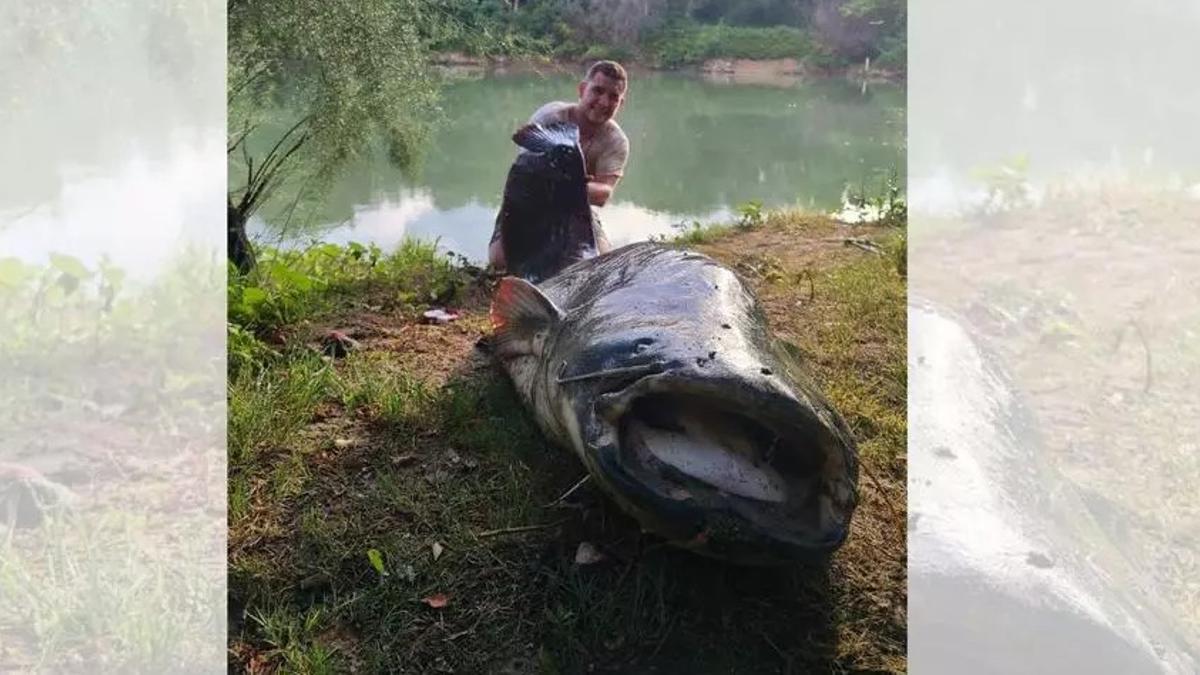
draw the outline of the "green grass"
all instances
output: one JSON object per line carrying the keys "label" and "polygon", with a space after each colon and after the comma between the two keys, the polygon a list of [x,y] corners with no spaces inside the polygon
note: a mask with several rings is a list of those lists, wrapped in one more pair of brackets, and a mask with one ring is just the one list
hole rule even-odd
{"label": "green grass", "polygon": [[[678,551],[647,535],[587,484],[563,504],[551,505],[586,474],[568,451],[548,445],[506,380],[483,356],[467,354],[443,373],[406,368],[398,352],[369,347],[337,360],[322,359],[286,342],[231,380],[230,535],[230,667],[239,669],[253,663],[295,672],[379,671],[568,673],[585,672],[806,672],[864,668],[903,669],[903,628],[889,612],[903,610],[903,585],[892,563],[840,561],[828,569],[743,570]],[[834,321],[827,337],[839,345],[819,366],[835,369],[840,359],[859,368],[831,392],[849,411],[872,459],[902,448],[903,391],[874,389],[872,377],[891,379],[895,372],[863,373],[876,359],[895,358],[903,370],[903,338],[892,322],[904,310],[894,269],[886,293],[870,301],[867,290],[884,272],[852,265],[821,288],[837,310],[860,311],[854,322],[885,321],[872,336],[901,343],[869,358],[857,352],[853,333],[863,324]],[[785,227],[789,220],[749,208],[732,232],[755,236]],[[303,304],[306,323],[356,311],[314,295]],[[431,279],[440,275],[405,267],[432,264],[416,256],[393,268],[391,279]],[[580,542],[594,543],[607,559],[584,567],[573,563]],[[373,298],[394,298],[398,287],[379,282]],[[448,282],[468,297],[472,286],[466,277]],[[442,609],[422,600],[441,594],[449,599]],[[402,311],[393,317],[393,328],[411,320]],[[466,307],[474,315],[486,310],[479,301]],[[800,349],[826,350],[818,343],[801,343]],[[283,335],[302,335],[281,323]],[[903,538],[903,515],[894,525]]]}
{"label": "green grass", "polygon": [[228,280],[228,304],[234,367],[256,361],[262,354],[262,347],[247,340],[246,332],[261,337],[286,326],[292,326],[342,307],[365,307],[375,304],[397,309],[432,302],[451,303],[457,300],[465,278],[463,272],[448,258],[439,254],[435,244],[407,239],[397,250],[387,255],[377,246],[318,244],[299,250],[260,249],[256,268],[247,275],[239,274],[231,265]]}

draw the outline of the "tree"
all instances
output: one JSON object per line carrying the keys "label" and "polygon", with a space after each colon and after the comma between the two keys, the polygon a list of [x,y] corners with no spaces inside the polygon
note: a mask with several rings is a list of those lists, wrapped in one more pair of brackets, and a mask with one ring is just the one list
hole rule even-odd
{"label": "tree", "polygon": [[857,60],[878,56],[883,50],[894,49],[897,39],[903,46],[906,20],[906,0],[815,0],[812,11],[811,24],[819,40],[836,54],[847,59]]}
{"label": "tree", "polygon": [[435,110],[436,86],[428,64],[428,43],[444,39],[457,25],[445,19],[437,5],[416,0],[356,0],[352,3],[310,0],[228,0],[228,60],[230,184],[227,213],[230,258],[243,272],[254,266],[254,256],[245,232],[246,221],[284,182],[297,184],[295,196],[318,194],[342,168],[380,136],[386,140],[392,161],[402,169],[413,165]]}

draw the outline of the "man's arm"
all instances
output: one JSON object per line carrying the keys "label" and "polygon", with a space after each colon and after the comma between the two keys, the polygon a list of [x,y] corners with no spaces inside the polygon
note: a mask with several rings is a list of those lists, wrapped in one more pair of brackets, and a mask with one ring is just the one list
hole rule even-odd
{"label": "man's arm", "polygon": [[588,176],[587,192],[589,203],[594,206],[604,206],[611,196],[614,189],[620,179],[620,175],[606,175],[602,176]]}

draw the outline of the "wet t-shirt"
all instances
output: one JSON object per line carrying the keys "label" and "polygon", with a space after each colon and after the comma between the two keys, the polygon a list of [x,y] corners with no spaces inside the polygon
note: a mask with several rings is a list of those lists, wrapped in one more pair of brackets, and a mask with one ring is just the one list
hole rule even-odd
{"label": "wet t-shirt", "polygon": [[[604,125],[592,138],[581,142],[587,173],[592,177],[615,176],[622,176],[629,153],[629,140],[614,119],[610,119]],[[554,123],[570,121],[570,109],[574,104],[563,102],[552,102],[544,105],[533,114],[529,122],[545,126]]]}

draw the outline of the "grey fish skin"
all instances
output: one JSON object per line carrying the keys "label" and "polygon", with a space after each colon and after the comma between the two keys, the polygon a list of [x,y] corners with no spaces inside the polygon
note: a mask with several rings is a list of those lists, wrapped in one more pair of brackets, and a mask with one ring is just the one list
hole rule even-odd
{"label": "grey fish skin", "polygon": [[494,299],[495,352],[523,400],[549,438],[575,452],[594,479],[642,528],[699,553],[737,563],[764,564],[824,560],[844,542],[857,501],[858,453],[845,421],[768,334],[765,319],[755,299],[733,272],[704,255],[641,242],[575,264],[537,287],[512,277],[503,279]]}
{"label": "grey fish skin", "polygon": [[588,201],[586,171],[577,128],[574,124],[565,123],[547,126],[527,125],[516,132],[512,138],[522,149],[511,166],[506,182],[503,200],[497,219],[508,269],[511,274],[535,283],[552,276],[574,262],[597,255],[592,214]]}
{"label": "grey fish skin", "polygon": [[1039,461],[1037,435],[1032,421],[1005,376],[959,321],[942,310],[915,300],[909,305],[909,664],[914,673],[1194,673],[1196,666],[1173,631],[1149,610],[1152,600],[1129,587],[1099,542],[1078,539],[1085,508],[1066,485]]}

